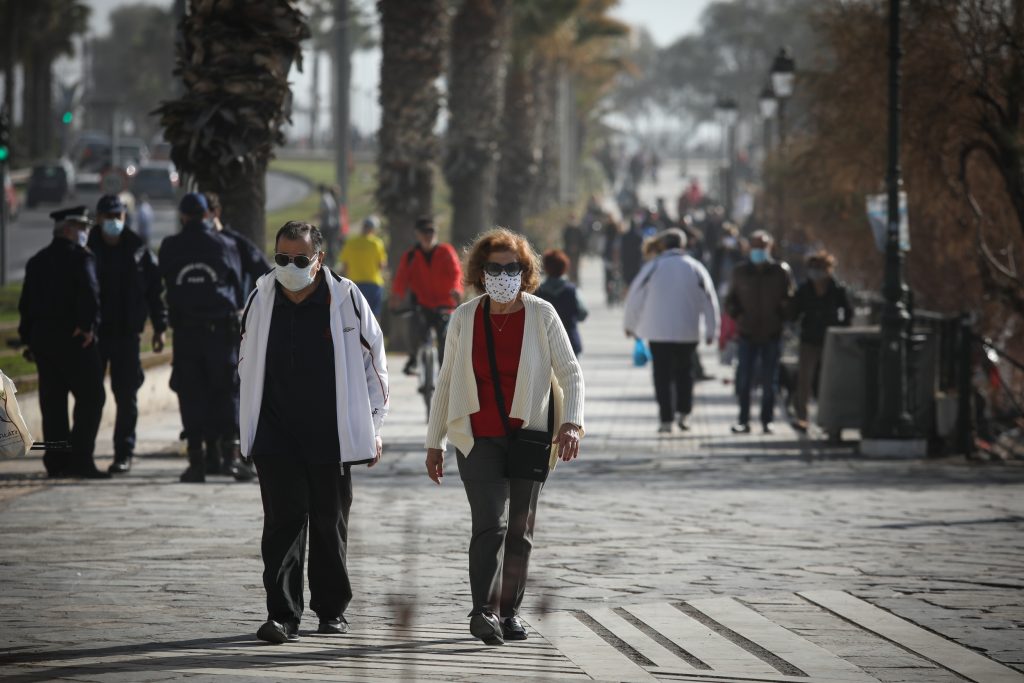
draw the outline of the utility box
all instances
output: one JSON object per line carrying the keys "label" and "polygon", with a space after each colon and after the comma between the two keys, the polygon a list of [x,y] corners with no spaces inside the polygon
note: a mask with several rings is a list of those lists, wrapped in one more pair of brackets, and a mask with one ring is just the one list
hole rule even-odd
{"label": "utility box", "polygon": [[[880,341],[880,329],[877,325],[864,327],[830,328],[827,334],[821,365],[817,423],[826,433],[837,433],[843,429],[858,429],[863,433],[869,430],[875,418],[878,404],[878,345]],[[937,343],[934,336],[914,335],[907,353],[908,373],[908,407],[918,434],[929,437],[934,431],[934,407],[937,352]]]}

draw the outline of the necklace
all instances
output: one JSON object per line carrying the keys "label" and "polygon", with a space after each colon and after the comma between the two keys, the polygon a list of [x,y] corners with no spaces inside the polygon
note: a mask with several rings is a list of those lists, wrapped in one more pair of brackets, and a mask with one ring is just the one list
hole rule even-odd
{"label": "necklace", "polygon": [[504,320],[500,328],[494,320],[498,316],[492,315],[492,319],[491,323],[498,332],[502,332],[504,328],[507,324],[509,320],[512,313],[508,313],[504,315]]}

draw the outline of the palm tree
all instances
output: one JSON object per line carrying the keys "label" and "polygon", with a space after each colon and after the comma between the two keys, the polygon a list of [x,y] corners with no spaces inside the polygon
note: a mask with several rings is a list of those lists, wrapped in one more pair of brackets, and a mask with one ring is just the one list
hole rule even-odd
{"label": "palm tree", "polygon": [[413,242],[413,227],[417,217],[432,213],[433,175],[438,153],[438,140],[434,131],[440,107],[440,93],[436,83],[442,72],[447,26],[446,0],[377,0],[377,7],[380,15],[382,56],[380,85],[381,123],[378,145],[378,182],[376,197],[388,225],[389,237],[389,259],[395,268],[402,253]]}
{"label": "palm tree", "polygon": [[449,118],[444,165],[445,176],[451,191],[452,211],[452,242],[457,245],[468,243],[480,231],[489,227],[498,151],[497,139],[501,120],[507,43],[512,3],[508,0],[464,0],[453,21],[452,34],[459,39],[451,41],[448,87]]}
{"label": "palm tree", "polygon": [[261,246],[265,243],[265,173],[275,147],[285,141],[280,127],[290,119],[291,99],[288,75],[293,62],[301,63],[301,42],[310,36],[304,16],[293,0],[263,0],[240,3],[218,3],[205,0],[190,0],[188,13],[184,18],[176,72],[181,76],[185,89],[180,98],[165,103],[158,109],[166,138],[172,145],[172,161],[194,179],[200,189],[217,192],[222,200],[225,221]]}

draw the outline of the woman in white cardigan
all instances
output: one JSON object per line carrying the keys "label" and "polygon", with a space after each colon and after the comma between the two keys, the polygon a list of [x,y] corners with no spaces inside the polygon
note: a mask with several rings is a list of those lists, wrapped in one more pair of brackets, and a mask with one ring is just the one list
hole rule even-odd
{"label": "woman in white cardigan", "polygon": [[[473,601],[469,631],[491,646],[528,638],[518,614],[524,596],[538,497],[547,473],[559,459],[569,461],[576,458],[583,433],[583,376],[567,335],[552,305],[530,294],[539,284],[539,258],[524,237],[504,229],[495,229],[481,235],[468,251],[464,283],[487,293],[462,304],[451,317],[445,353],[430,412],[426,464],[428,475],[435,483],[442,483],[445,444],[450,440],[456,447],[459,472],[472,510],[472,534],[469,550],[470,583]],[[546,432],[544,445],[526,451],[520,448],[536,432]],[[544,461],[537,468],[524,470],[529,462]]]}

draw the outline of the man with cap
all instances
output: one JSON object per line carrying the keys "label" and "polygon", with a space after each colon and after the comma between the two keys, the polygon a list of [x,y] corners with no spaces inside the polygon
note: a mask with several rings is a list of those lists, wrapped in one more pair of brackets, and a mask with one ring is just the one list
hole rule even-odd
{"label": "man with cap", "polygon": [[217,231],[208,219],[209,207],[203,194],[189,192],[179,203],[180,233],[164,238],[159,254],[159,268],[166,284],[170,323],[174,331],[173,360],[171,387],[178,394],[180,411],[188,446],[189,466],[181,476],[181,482],[204,482],[206,473],[234,474],[241,465],[231,447],[234,440],[235,419],[232,400],[237,366],[238,312],[241,302],[241,263],[235,242]]}
{"label": "man with cap", "polygon": [[[50,443],[69,442],[69,447],[56,446],[43,455],[44,466],[51,477],[69,476],[89,478],[104,478],[110,475],[96,469],[93,456],[105,398],[102,367],[96,337],[100,322],[100,295],[94,254],[86,247],[90,220],[84,205],[52,212],[50,216],[55,222],[53,241],[28,261],[19,304],[19,335],[26,347],[25,356],[37,364],[40,402],[44,439]],[[68,422],[68,392],[74,396],[73,427]]]}
{"label": "man with cap", "polygon": [[89,234],[88,246],[95,256],[100,290],[101,322],[98,339],[102,368],[110,368],[111,386],[117,406],[114,434],[114,461],[108,470],[112,475],[130,471],[136,440],[135,430],[138,418],[137,393],[144,379],[140,356],[140,338],[148,317],[153,327],[152,348],[157,354],[164,349],[167,314],[163,298],[163,285],[155,256],[145,245],[141,237],[125,225],[126,207],[118,195],[108,194],[100,197],[96,209],[96,225]]}

